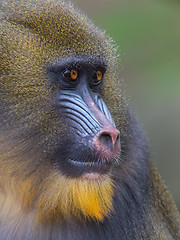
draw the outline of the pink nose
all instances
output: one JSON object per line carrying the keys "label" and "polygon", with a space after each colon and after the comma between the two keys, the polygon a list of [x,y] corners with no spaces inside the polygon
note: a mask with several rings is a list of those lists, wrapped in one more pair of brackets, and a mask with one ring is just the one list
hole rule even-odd
{"label": "pink nose", "polygon": [[107,126],[104,126],[98,133],[94,138],[93,142],[95,148],[100,155],[100,156],[104,158],[111,159],[115,158],[119,155],[120,151],[120,132],[115,128],[111,125]]}

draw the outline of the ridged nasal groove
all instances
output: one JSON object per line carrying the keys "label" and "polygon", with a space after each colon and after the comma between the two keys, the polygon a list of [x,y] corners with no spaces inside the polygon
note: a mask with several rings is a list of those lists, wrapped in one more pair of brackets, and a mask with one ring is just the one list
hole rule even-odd
{"label": "ridged nasal groove", "polygon": [[[62,93],[58,98],[58,104],[61,108],[61,112],[63,112],[65,117],[70,120],[74,122],[76,127],[72,127],[79,130],[78,132],[82,134],[86,134],[91,135],[95,134],[98,130],[102,128],[102,127],[98,121],[93,115],[90,111],[88,107],[81,97],[76,95],[77,94],[69,93]],[[73,124],[72,124],[73,126],[75,125]]]}
{"label": "ridged nasal groove", "polygon": [[103,100],[102,100],[97,94],[95,98],[96,102],[96,103],[101,112],[104,113],[104,114],[106,117],[113,125],[115,128],[115,123],[112,118],[111,114]]}

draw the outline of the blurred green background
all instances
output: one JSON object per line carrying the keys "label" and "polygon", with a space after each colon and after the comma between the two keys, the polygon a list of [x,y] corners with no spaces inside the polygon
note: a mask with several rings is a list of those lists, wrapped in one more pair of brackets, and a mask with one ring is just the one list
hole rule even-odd
{"label": "blurred green background", "polygon": [[131,104],[140,117],[144,125],[150,140],[153,158],[161,174],[173,196],[180,210],[180,1],[176,0],[74,0],[75,5],[85,12],[100,28],[105,29],[107,33],[115,40],[119,47],[119,52],[121,56],[121,64],[120,71],[127,84],[127,89]]}

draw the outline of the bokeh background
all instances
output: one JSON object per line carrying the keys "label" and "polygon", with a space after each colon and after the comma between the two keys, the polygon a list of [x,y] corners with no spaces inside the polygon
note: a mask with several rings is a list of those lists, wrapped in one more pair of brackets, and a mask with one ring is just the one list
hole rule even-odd
{"label": "bokeh background", "polygon": [[130,103],[139,116],[144,125],[149,137],[154,160],[161,174],[174,198],[180,210],[180,1],[178,0],[72,0],[75,4],[89,16],[100,28],[105,29],[107,33],[115,40],[119,47],[119,53],[121,56],[121,64],[120,71],[127,84],[128,95],[131,95]]}

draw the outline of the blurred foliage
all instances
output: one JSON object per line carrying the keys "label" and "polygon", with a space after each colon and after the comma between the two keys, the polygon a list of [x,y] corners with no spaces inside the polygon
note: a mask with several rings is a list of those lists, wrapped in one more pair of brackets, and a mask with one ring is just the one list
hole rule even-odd
{"label": "blurred foliage", "polygon": [[124,67],[120,69],[122,76],[128,84],[128,93],[131,97],[131,104],[141,117],[149,136],[153,151],[153,156],[161,174],[165,180],[179,207],[180,207],[180,193],[179,189],[180,181],[180,1],[170,0],[76,0],[75,3],[90,16],[90,18],[110,35],[115,41],[119,47],[119,52],[122,58],[121,63]]}
{"label": "blurred foliage", "polygon": [[[146,84],[151,87],[159,93],[159,89],[162,94],[174,94],[177,89],[177,84],[180,89],[180,10],[180,5],[167,1],[139,1],[119,1],[112,11],[108,10],[108,13],[102,15],[98,14],[95,20],[112,35],[114,39],[119,45],[122,52],[126,53],[133,64],[141,73],[146,75]],[[176,83],[176,88],[173,87],[172,80],[175,85]],[[154,85],[156,85],[156,89],[154,89]],[[163,89],[161,88],[163,83]]]}

